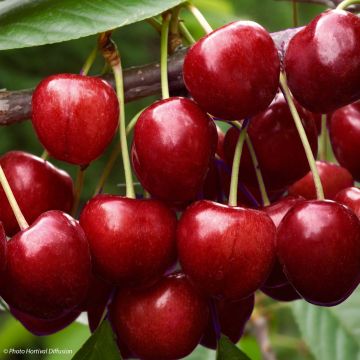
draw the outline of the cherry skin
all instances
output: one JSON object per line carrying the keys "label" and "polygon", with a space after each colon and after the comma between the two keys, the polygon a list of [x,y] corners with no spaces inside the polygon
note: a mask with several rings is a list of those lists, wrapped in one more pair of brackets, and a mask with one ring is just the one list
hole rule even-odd
{"label": "cherry skin", "polygon": [[154,103],[141,114],[135,126],[132,148],[132,163],[137,176],[144,188],[153,196],[166,202],[178,204],[195,199],[203,184],[211,162],[214,157],[217,141],[216,127],[214,123],[192,100],[183,98],[168,98]]}
{"label": "cherry skin", "polygon": [[113,284],[121,285],[125,283],[132,284],[146,283],[159,277],[176,261],[176,245],[175,236],[177,220],[175,214],[163,204],[156,200],[138,200],[112,195],[98,195],[88,202],[81,213],[80,222],[89,241],[94,269],[94,273],[105,280]]}
{"label": "cherry skin", "polygon": [[342,190],[335,196],[335,201],[338,202],[347,206],[360,218],[360,189],[359,189],[355,187],[350,187]]}
{"label": "cherry skin", "polygon": [[[223,300],[214,300],[217,312],[221,333],[225,335],[235,344],[238,342],[243,334],[245,326],[251,315],[254,308],[254,295],[249,296],[249,297],[239,301],[231,302]],[[201,341],[201,345],[215,350],[217,346],[216,334],[212,322],[210,318],[204,335]]]}
{"label": "cherry skin", "polygon": [[352,293],[359,283],[360,279],[360,221],[350,209],[332,201],[305,201],[296,205],[289,211],[280,224],[277,233],[277,245],[279,257],[286,275],[290,282],[299,294],[307,301],[316,305],[333,306],[342,302]]}
{"label": "cherry skin", "polygon": [[207,112],[216,117],[226,120],[237,120],[252,116],[261,111],[266,109],[275,96],[279,83],[280,62],[277,50],[271,37],[265,29],[256,23],[248,21],[237,21],[224,26],[214,31],[201,39],[191,47],[185,58],[183,70],[185,85],[196,102]]}
{"label": "cherry skin", "polygon": [[5,270],[6,265],[7,253],[7,240],[6,235],[2,224],[0,221],[0,285],[1,283],[2,272]]}
{"label": "cherry skin", "polygon": [[343,10],[328,10],[318,16],[308,25],[294,36],[289,43],[285,56],[284,64],[290,90],[302,106],[315,113],[328,113],[336,109],[353,102],[360,98],[360,89],[358,85],[360,81],[360,59],[359,55],[360,39],[360,19],[355,15]]}
{"label": "cherry skin", "polygon": [[200,290],[208,295],[217,296],[230,300],[239,300],[249,296],[261,286],[269,275],[275,259],[275,227],[268,215],[259,211],[237,207],[232,207],[205,200],[194,203],[184,212],[178,226],[177,233],[177,242],[180,262],[183,270]]}
{"label": "cherry skin", "polygon": [[[354,181],[348,170],[336,164],[323,161],[316,161],[316,164],[323,187],[325,198],[333,200],[337,193],[341,190],[347,187],[351,187],[353,185]],[[300,196],[310,200],[312,199],[316,199],[316,192],[311,171],[309,173],[289,187],[288,190],[289,195]]]}
{"label": "cherry skin", "polygon": [[273,299],[278,301],[287,302],[301,299],[301,297],[290,283],[287,283],[283,285],[275,288],[271,287],[262,287],[261,290],[265,294]]}
{"label": "cherry skin", "polygon": [[337,159],[341,166],[347,168],[356,180],[360,181],[360,164],[359,160],[360,154],[359,146],[360,140],[360,102],[358,102],[339,109],[332,114],[329,124],[329,132],[333,150]]}
{"label": "cherry skin", "polygon": [[88,243],[84,233],[77,221],[61,211],[53,210],[43,214],[28,228],[16,234],[7,244],[7,265],[4,277],[4,284],[1,290],[1,295],[10,306],[29,315],[43,319],[55,319],[66,315],[72,312],[83,303],[87,294],[91,276],[91,262]]}
{"label": "cherry skin", "polygon": [[79,165],[86,165],[100,156],[111,141],[116,131],[118,125],[119,107],[116,94],[109,84],[99,78],[70,74],[60,74],[47,77],[41,81],[34,91],[32,99],[32,122],[36,133],[40,141],[50,154],[60,160]]}
{"label": "cherry skin", "polygon": [[[11,188],[18,203],[27,221],[31,223],[44,212],[51,210],[60,210],[66,212],[70,212],[73,205],[74,197],[73,183],[71,178],[66,172],[55,167],[49,162],[28,153],[20,151],[12,151],[7,153],[0,158],[0,164],[4,171]],[[6,232],[8,236],[13,236],[19,229],[17,222],[3,189],[1,187],[0,192],[0,219],[3,223]]]}
{"label": "cherry skin", "polygon": [[[252,141],[254,148],[265,183],[267,189],[275,190],[281,189],[299,179],[309,171],[309,166],[301,140],[285,99],[281,93],[278,93],[269,107],[263,112],[252,118],[248,127],[248,134]],[[253,164],[246,143],[241,161],[240,171],[239,175],[241,180],[247,184],[256,187],[258,186]],[[313,152],[316,157],[318,140],[317,130],[312,116],[298,106],[297,108],[301,115],[303,124]],[[239,136],[239,130],[235,128],[230,128],[226,134],[224,142],[224,150],[227,162],[231,166],[236,145],[237,140]]]}
{"label": "cherry skin", "polygon": [[123,340],[130,350],[140,358],[146,360],[169,360],[182,358],[191,353],[198,344],[204,332],[209,316],[209,311],[206,299],[202,297],[183,274],[175,274],[163,278],[152,287],[143,289],[123,289],[119,290],[111,306],[111,319],[118,338]]}

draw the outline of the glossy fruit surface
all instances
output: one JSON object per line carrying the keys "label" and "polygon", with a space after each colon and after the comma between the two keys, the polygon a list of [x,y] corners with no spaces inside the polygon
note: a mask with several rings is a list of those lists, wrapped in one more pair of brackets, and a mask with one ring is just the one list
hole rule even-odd
{"label": "glossy fruit surface", "polygon": [[2,292],[2,296],[9,305],[32,316],[47,319],[55,319],[66,315],[75,310],[84,301],[87,294],[90,281],[91,269],[91,263],[88,243],[84,233],[77,221],[62,212],[53,210],[43,214],[28,228],[16,234],[7,244],[8,256]]}
{"label": "glossy fruit surface", "polygon": [[360,98],[360,89],[358,85],[360,81],[360,59],[359,55],[360,41],[360,19],[355,15],[343,10],[328,10],[318,16],[308,25],[294,36],[290,42],[286,51],[284,64],[290,90],[301,105],[311,111],[318,113],[328,113],[340,107],[351,103]]}
{"label": "glossy fruit surface", "polygon": [[298,293],[307,301],[318,305],[331,306],[339,304],[347,298],[357,286],[360,280],[360,222],[354,213],[346,207],[332,201],[306,201],[294,206],[287,214],[280,224],[277,235],[277,244],[279,257],[287,277]]}
{"label": "glossy fruit surface", "polygon": [[336,201],[347,206],[360,218],[360,189],[359,189],[355,187],[350,187],[342,190],[335,196],[335,201]]}
{"label": "glossy fruit surface", "polygon": [[[7,240],[5,232],[1,222],[0,223],[0,277],[5,268],[6,264],[7,252],[6,253],[7,247]],[[0,280],[0,285],[1,283],[1,278]]]}
{"label": "glossy fruit surface", "polygon": [[32,102],[32,123],[40,141],[50,154],[56,158],[73,164],[86,165],[101,155],[112,139],[118,126],[119,107],[116,94],[109,84],[99,78],[70,74],[60,74],[47,77],[41,81],[33,93]]}
{"label": "glossy fruit surface", "polygon": [[217,134],[215,124],[192,100],[183,98],[170,98],[155,103],[145,110],[140,116],[135,127],[132,148],[132,161],[134,169],[141,183],[147,191],[156,198],[172,203],[183,203],[195,199],[203,184],[211,162],[213,160],[217,144]]}
{"label": "glossy fruit surface", "polygon": [[[324,161],[316,161],[316,164],[323,187],[325,198],[333,200],[337,193],[344,188],[350,187],[353,185],[354,181],[351,175],[347,169],[336,164]],[[316,193],[312,174],[310,171],[309,173],[289,187],[288,191],[289,195],[300,196],[310,200],[312,199],[316,199]]]}
{"label": "glossy fruit surface", "polygon": [[[8,181],[20,208],[26,219],[30,224],[39,216],[44,212],[51,210],[60,210],[66,212],[70,212],[73,205],[74,197],[73,183],[71,177],[64,171],[57,168],[50,163],[38,157],[22,151],[12,151],[7,153],[0,158],[0,164],[4,171]],[[10,205],[2,188],[0,188],[0,221],[2,221],[8,236],[14,235],[19,229],[18,225]]]}
{"label": "glossy fruit surface", "polygon": [[264,293],[268,296],[275,300],[285,302],[297,300],[301,299],[301,297],[290,283],[288,283],[281,286],[274,288],[273,286],[272,288],[266,287],[262,287],[261,290]]}
{"label": "glossy fruit surface", "polygon": [[152,287],[144,289],[127,289],[119,290],[111,307],[111,319],[118,337],[123,339],[126,344],[139,358],[147,360],[164,360],[179,359],[191,353],[199,342],[208,321],[209,313],[207,301],[197,293],[197,291],[183,274],[177,274],[164,277]]}
{"label": "glossy fruit surface", "polygon": [[184,212],[177,229],[177,242],[180,262],[183,270],[200,290],[209,295],[220,296],[230,300],[239,300],[250,295],[263,284],[269,274],[275,259],[275,226],[269,217],[264,213],[259,211],[237,207],[231,207],[208,201],[198,201],[192,205]]}
{"label": "glossy fruit surface", "polygon": [[342,166],[348,169],[355,179],[358,181],[360,180],[360,149],[359,145],[360,141],[360,103],[358,102],[339,109],[332,114],[329,124],[329,132],[333,150],[337,159]]}
{"label": "glossy fruit surface", "polygon": [[112,195],[98,195],[88,202],[81,213],[80,222],[89,241],[94,269],[94,273],[110,283],[121,285],[128,283],[141,283],[152,281],[163,274],[176,260],[176,251],[175,232],[177,223],[175,214],[158,200],[138,200]]}
{"label": "glossy fruit surface", "polygon": [[[252,141],[267,189],[273,190],[282,188],[290,184],[299,179],[309,171],[309,167],[305,152],[295,124],[283,95],[279,92],[269,107],[263,112],[252,118],[248,127],[248,133]],[[248,184],[257,187],[257,181],[252,161],[248,149],[246,144],[242,156],[239,175],[241,180]],[[303,125],[310,143],[314,155],[316,158],[318,143],[317,131],[312,117],[309,113],[298,106],[298,110],[302,118]],[[231,167],[239,131],[235,128],[231,128],[227,131],[224,143],[224,150],[227,162]]]}
{"label": "glossy fruit surface", "polygon": [[278,88],[280,64],[278,53],[274,43],[268,32],[258,24],[248,21],[237,21],[224,26],[214,31],[194,44],[186,55],[183,69],[185,85],[196,102],[207,112],[214,116],[227,120],[238,120],[252,116],[266,108],[274,97]]}
{"label": "glossy fruit surface", "polygon": [[[254,295],[252,295],[247,298],[239,301],[235,301],[231,302],[223,300],[214,300],[214,304],[216,308],[221,333],[225,335],[235,344],[239,341],[244,331],[245,326],[251,315],[254,308]],[[202,345],[215,350],[217,346],[217,342],[213,324],[210,318],[200,345]]]}

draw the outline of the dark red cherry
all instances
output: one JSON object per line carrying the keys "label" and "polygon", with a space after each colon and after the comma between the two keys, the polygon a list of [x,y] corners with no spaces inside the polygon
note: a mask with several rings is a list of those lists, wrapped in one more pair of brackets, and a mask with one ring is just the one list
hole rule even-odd
{"label": "dark red cherry", "polygon": [[192,100],[183,98],[171,98],[156,102],[144,111],[140,116],[135,127],[132,148],[132,161],[134,169],[141,183],[148,192],[155,197],[170,203],[183,203],[195,199],[203,184],[211,162],[214,157],[217,144],[217,137],[215,124]]}
{"label": "dark red cherry", "polygon": [[[297,180],[303,176],[309,171],[309,167],[305,152],[295,124],[283,95],[279,92],[269,107],[264,111],[251,119],[248,129],[248,133],[252,141],[264,179],[267,190],[281,189]],[[246,144],[242,156],[239,176],[242,181],[257,188],[257,181],[252,161]],[[298,105],[298,109],[301,115],[303,124],[313,152],[316,157],[318,140],[317,130],[313,118],[309,112],[305,111]],[[226,134],[224,144],[224,150],[227,162],[230,166],[232,164],[233,156],[239,134],[239,130],[235,128],[230,128]]]}
{"label": "dark red cherry", "polygon": [[174,212],[157,200],[138,200],[112,195],[98,195],[88,202],[81,213],[80,222],[89,241],[94,268],[94,272],[105,280],[113,284],[122,285],[126,283],[141,283],[152,281],[163,274],[174,262],[176,258],[176,248],[175,235],[177,219]]}
{"label": "dark red cherry", "polygon": [[343,10],[328,10],[318,16],[307,26],[296,34],[291,40],[286,51],[284,63],[289,86],[294,96],[302,106],[316,113],[327,113],[360,99],[360,59],[359,55],[360,41],[360,19],[355,15]]}
{"label": "dark red cherry", "polygon": [[262,285],[268,276],[275,260],[275,227],[268,215],[259,211],[237,207],[232,207],[209,201],[199,201],[188,207],[183,214],[177,229],[177,242],[180,262],[183,270],[200,290],[209,295],[220,296],[230,300],[239,300],[250,295]]}
{"label": "dark red cherry", "polygon": [[208,322],[209,312],[207,301],[199,295],[197,291],[183,274],[177,274],[164,277],[152,287],[143,289],[123,289],[118,292],[111,307],[111,318],[118,338],[122,340],[137,357],[146,360],[169,360],[182,358],[191,353],[198,344]]}
{"label": "dark red cherry", "polygon": [[[30,224],[39,216],[44,212],[51,210],[61,210],[65,212],[70,212],[73,205],[74,198],[73,189],[73,183],[71,178],[66,172],[55,167],[49,162],[28,153],[20,151],[12,151],[7,153],[0,158],[0,163],[6,175],[8,181],[16,199],[26,219]],[[4,192],[0,187],[0,219],[3,223],[6,232],[8,236],[14,235],[19,229],[16,219]]]}
{"label": "dark red cherry", "polygon": [[[316,161],[316,164],[323,187],[324,193],[326,199],[333,199],[339,191],[347,187],[351,187],[353,185],[354,181],[351,175],[347,169],[336,164],[323,161]],[[309,173],[289,187],[288,190],[289,195],[301,196],[309,200],[316,199],[316,193],[312,174],[310,171]]]}
{"label": "dark red cherry", "polygon": [[359,283],[360,279],[360,222],[354,213],[348,208],[332,201],[306,201],[296,205],[289,211],[280,224],[277,233],[277,246],[279,257],[286,275],[290,282],[296,290],[305,300],[316,305],[331,306],[341,303],[352,293]]}
{"label": "dark red cherry", "polygon": [[66,214],[59,211],[53,210],[43,214],[27,229],[17,233],[7,244],[7,265],[4,277],[4,285],[2,289],[2,296],[9,305],[26,314],[43,319],[53,319],[65,316],[78,308],[83,302],[87,294],[91,276],[91,263],[88,243],[84,233],[77,221]]}
{"label": "dark red cherry", "polygon": [[287,284],[274,288],[266,287],[262,287],[261,290],[264,293],[268,296],[275,300],[280,301],[287,302],[296,300],[301,299],[301,297],[290,283],[285,283]]}
{"label": "dark red cherry", "polygon": [[[214,300],[221,332],[221,333],[225,335],[235,344],[239,341],[244,331],[245,326],[251,315],[254,308],[254,294],[242,300],[230,302],[225,300]],[[210,318],[203,337],[201,341],[201,345],[215,350],[217,346],[217,342],[216,335],[212,321]]]}
{"label": "dark red cherry", "polygon": [[0,221],[0,285],[1,283],[2,273],[5,269],[6,265],[7,254],[6,249],[7,251],[7,240],[6,235],[2,224]]}
{"label": "dark red cherry", "polygon": [[334,200],[349,207],[360,219],[360,189],[359,189],[355,187],[350,187],[342,190],[336,195]]}
{"label": "dark red cherry", "polygon": [[360,151],[359,147],[360,141],[360,102],[358,102],[339,109],[332,114],[329,124],[329,132],[332,145],[335,155],[341,166],[347,168],[356,180],[360,182]]}
{"label": "dark red cherry", "polygon": [[67,314],[62,317],[55,319],[48,320],[34,317],[15,309],[16,308],[11,308],[10,310],[13,316],[29,331],[33,334],[37,336],[45,336],[53,334],[67,327],[77,319],[81,313],[80,311],[74,311]]}
{"label": "dark red cherry", "polygon": [[224,26],[214,31],[194,44],[186,55],[183,69],[185,85],[196,102],[207,112],[214,116],[227,120],[238,120],[252,116],[261,111],[266,109],[274,97],[278,88],[280,64],[278,53],[272,38],[266,30],[256,23],[248,21],[237,21]]}
{"label": "dark red cherry", "polygon": [[41,81],[33,93],[32,102],[32,122],[37,135],[40,141],[50,154],[56,158],[73,164],[86,165],[101,155],[112,139],[118,126],[119,107],[116,94],[109,84],[99,78],[70,74],[59,74],[48,77]]}

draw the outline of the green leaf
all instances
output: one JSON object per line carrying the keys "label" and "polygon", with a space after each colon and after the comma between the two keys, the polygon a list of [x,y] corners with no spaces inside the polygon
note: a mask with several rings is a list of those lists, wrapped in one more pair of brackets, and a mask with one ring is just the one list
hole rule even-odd
{"label": "green leaf", "polygon": [[0,50],[27,47],[53,43],[75,39],[95,34],[143,20],[161,13],[183,2],[184,0],[85,0],[78,1],[70,0],[6,0],[0,2]]}
{"label": "green leaf", "polygon": [[102,360],[104,359],[115,360],[122,359],[119,352],[115,341],[114,336],[110,323],[105,319],[98,328],[74,356],[71,360]]}
{"label": "green leaf", "polygon": [[229,340],[227,336],[222,335],[219,341],[218,346],[217,356],[217,360],[250,360],[250,358],[235,345]]}
{"label": "green leaf", "polygon": [[330,308],[314,306],[304,301],[299,301],[291,305],[295,319],[298,324],[303,338],[308,345],[311,351],[318,360],[343,360],[347,359],[356,360],[360,360],[360,316],[359,312],[360,306],[360,291],[358,290],[348,299],[343,304]]}

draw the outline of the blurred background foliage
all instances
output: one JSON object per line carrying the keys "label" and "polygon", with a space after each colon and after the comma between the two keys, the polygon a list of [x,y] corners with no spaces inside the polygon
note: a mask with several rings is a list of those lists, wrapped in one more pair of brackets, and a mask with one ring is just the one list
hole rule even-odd
{"label": "blurred background foliage", "polygon": [[[43,78],[51,74],[64,72],[77,73],[88,55],[96,43],[96,37],[94,36],[68,42],[17,50],[1,51],[0,56],[0,88],[14,90],[34,87]],[[199,7],[211,24],[215,28],[237,19],[255,20],[271,31],[276,31],[293,26],[291,2],[268,0],[195,0],[194,3]],[[1,351],[6,348],[48,348],[71,349],[75,352],[90,334],[85,324],[76,323],[55,335],[41,338],[33,336],[22,327],[20,323],[4,313],[0,312],[0,359],[69,359],[72,355],[45,355],[41,356],[19,355],[7,357]],[[304,342],[300,340],[299,331],[288,306],[278,305],[267,299],[264,304],[269,311],[265,311],[269,320],[272,343],[279,359],[313,359]],[[143,22],[121,28],[115,31],[114,37],[122,54],[124,67],[139,65],[159,60],[159,35],[151,26]],[[27,121],[16,125],[0,128],[0,154],[16,149],[28,151],[37,155],[41,154],[43,150],[32,130],[31,122]],[[85,186],[81,199],[83,203],[90,198],[112,147],[102,157],[91,165],[86,173]],[[124,194],[122,165],[119,159],[106,186],[104,191],[120,194]],[[261,359],[259,348],[253,335],[247,331],[239,346],[254,360]],[[325,7],[306,4],[298,4],[300,25],[308,23],[315,15],[322,11]],[[154,97],[126,105],[126,111],[128,120],[137,112],[154,101]],[[181,15],[192,33],[197,38],[203,35],[202,31],[190,15],[183,11]],[[199,349],[189,358],[194,359],[214,359],[214,353],[203,349]],[[54,163],[70,172],[75,178],[76,168],[51,159]],[[98,74],[104,65],[100,55],[92,70],[92,74]]]}

